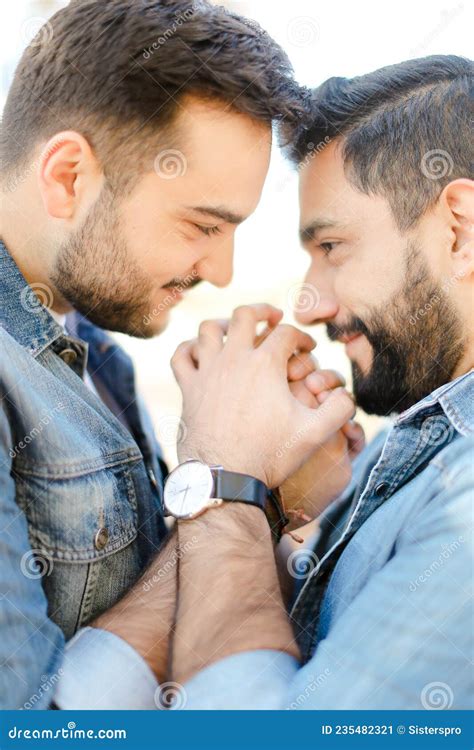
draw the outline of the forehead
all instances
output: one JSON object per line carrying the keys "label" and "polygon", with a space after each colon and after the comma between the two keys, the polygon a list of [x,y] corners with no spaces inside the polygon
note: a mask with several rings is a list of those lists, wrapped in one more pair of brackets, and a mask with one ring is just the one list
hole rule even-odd
{"label": "forehead", "polygon": [[271,127],[242,114],[227,109],[219,103],[210,103],[194,98],[187,98],[183,102],[178,121],[179,135],[182,142],[182,148],[187,164],[187,185],[192,190],[193,181],[206,199],[231,206],[241,213],[248,213],[255,209],[268,170],[271,150]]}
{"label": "forehead", "polygon": [[380,196],[367,195],[356,189],[345,174],[341,139],[337,139],[320,149],[314,151],[306,157],[299,171],[300,176],[299,185],[301,225],[303,227],[318,219],[330,221],[348,226],[363,226],[364,224],[391,218],[388,202]]}

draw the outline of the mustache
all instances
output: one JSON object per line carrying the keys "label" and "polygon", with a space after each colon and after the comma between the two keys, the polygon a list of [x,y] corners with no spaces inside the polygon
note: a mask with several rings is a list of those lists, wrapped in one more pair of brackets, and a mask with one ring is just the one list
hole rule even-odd
{"label": "mustache", "polygon": [[342,335],[350,336],[358,334],[364,334],[370,341],[370,332],[365,323],[360,318],[354,317],[344,324],[326,323],[326,330],[328,338],[332,341],[337,341]]}
{"label": "mustache", "polygon": [[163,286],[164,289],[183,291],[190,289],[202,282],[202,279],[193,273],[188,275],[182,279],[178,278],[173,279],[168,283]]}

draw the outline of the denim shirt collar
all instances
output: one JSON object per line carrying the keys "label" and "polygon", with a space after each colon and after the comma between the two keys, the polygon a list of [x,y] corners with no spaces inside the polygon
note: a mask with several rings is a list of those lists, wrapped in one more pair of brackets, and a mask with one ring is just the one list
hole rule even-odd
{"label": "denim shirt collar", "polygon": [[439,405],[454,429],[462,435],[466,436],[474,432],[474,369],[471,370],[452,381],[443,385],[402,413],[394,421],[394,426],[399,426],[413,422],[423,413]]}
{"label": "denim shirt collar", "polygon": [[49,313],[46,306],[41,303],[33,289],[46,301],[51,294],[51,290],[45,285],[37,284],[33,288],[29,285],[2,241],[0,239],[0,298],[2,302],[0,306],[0,324],[14,339],[34,356],[36,356],[58,339],[64,337],[64,331]]}

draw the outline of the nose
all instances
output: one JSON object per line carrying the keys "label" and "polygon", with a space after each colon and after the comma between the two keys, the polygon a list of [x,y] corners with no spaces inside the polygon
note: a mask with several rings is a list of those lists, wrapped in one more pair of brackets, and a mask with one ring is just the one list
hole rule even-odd
{"label": "nose", "polygon": [[308,326],[314,324],[323,322],[335,318],[338,311],[339,307],[328,278],[322,273],[316,273],[312,264],[300,288],[294,308],[294,317],[299,324]]}
{"label": "nose", "polygon": [[231,282],[233,275],[233,265],[234,243],[232,238],[228,242],[219,244],[214,251],[196,265],[196,269],[199,277],[209,282],[217,287],[225,287]]}

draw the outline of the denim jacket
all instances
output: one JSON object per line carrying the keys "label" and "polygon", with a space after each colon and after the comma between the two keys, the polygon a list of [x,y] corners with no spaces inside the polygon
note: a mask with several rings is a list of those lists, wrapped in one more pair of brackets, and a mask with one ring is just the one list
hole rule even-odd
{"label": "denim jacket", "polygon": [[[0,242],[0,607],[1,708],[18,707],[28,700],[43,675],[48,675],[60,662],[62,646],[76,631],[112,605],[133,584],[167,533],[162,516],[161,493],[166,468],[145,410],[136,396],[132,363],[127,355],[109,336],[82,317],[77,320],[78,337],[68,336],[34,295],[4,245]],[[82,380],[86,366],[111,394],[126,418],[127,428]]]}
{"label": "denim jacket", "polygon": [[237,653],[202,670],[185,685],[187,709],[468,709],[473,707],[474,688],[472,666],[474,623],[472,582],[473,574],[474,427],[474,374],[473,370],[442,386],[396,418],[390,428],[376,437],[355,460],[353,482],[322,518],[320,536],[314,548],[307,551],[306,564],[289,560],[289,570],[300,587],[290,615],[302,652],[301,664],[285,653],[265,650]]}

